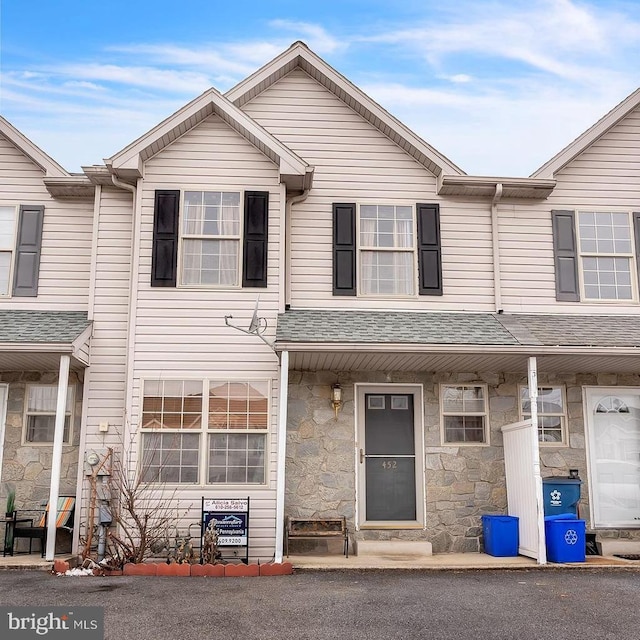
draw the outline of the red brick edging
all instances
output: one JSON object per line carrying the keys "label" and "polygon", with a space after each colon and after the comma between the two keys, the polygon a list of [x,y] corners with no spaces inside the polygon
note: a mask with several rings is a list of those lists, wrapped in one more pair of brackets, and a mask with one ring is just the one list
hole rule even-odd
{"label": "red brick edging", "polygon": [[[94,575],[116,576],[120,575],[155,576],[233,577],[245,577],[266,576],[289,575],[293,573],[293,566],[289,561],[284,563],[246,564],[199,564],[155,563],[125,564],[122,570],[95,570]],[[57,574],[65,574],[70,568],[68,561],[56,560],[53,566],[53,572]]]}

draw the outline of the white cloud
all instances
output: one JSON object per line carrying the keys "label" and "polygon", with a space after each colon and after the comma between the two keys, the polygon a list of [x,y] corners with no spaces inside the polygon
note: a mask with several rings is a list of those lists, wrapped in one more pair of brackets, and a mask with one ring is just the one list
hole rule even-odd
{"label": "white cloud", "polygon": [[309,47],[321,55],[330,54],[344,49],[347,45],[344,39],[338,39],[332,36],[320,25],[304,22],[300,22],[285,20],[274,20],[269,23],[275,28],[287,31],[291,33],[300,40],[304,40]]}
{"label": "white cloud", "polygon": [[522,63],[531,69],[541,71],[572,81],[594,84],[605,74],[607,66],[624,46],[637,46],[640,24],[612,11],[601,12],[594,6],[580,5],[570,0],[544,0],[536,2],[496,2],[492,3],[456,2],[445,16],[429,20],[416,27],[394,30],[363,39],[372,42],[391,44],[422,57],[437,69],[445,66],[450,57],[473,54],[479,60],[500,59]]}

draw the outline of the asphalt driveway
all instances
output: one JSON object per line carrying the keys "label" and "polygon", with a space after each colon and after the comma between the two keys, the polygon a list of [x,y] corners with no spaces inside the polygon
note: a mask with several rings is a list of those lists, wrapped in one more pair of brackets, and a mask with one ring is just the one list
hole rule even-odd
{"label": "asphalt driveway", "polygon": [[322,640],[377,639],[383,640],[425,638],[441,640],[467,639],[568,640],[638,639],[640,635],[640,572],[631,570],[582,570],[442,571],[351,571],[305,572],[290,576],[250,578],[58,577],[38,572],[0,572],[0,597],[2,605],[105,606],[105,637],[111,640],[185,640],[209,638],[217,640],[267,640],[288,639]]}

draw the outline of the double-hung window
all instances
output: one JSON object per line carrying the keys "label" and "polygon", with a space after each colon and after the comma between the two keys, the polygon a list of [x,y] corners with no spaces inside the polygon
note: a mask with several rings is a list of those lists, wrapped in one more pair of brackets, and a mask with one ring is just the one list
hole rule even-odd
{"label": "double-hung window", "polygon": [[248,484],[257,485],[266,483],[266,459],[268,424],[268,406],[269,382],[265,380],[251,380],[231,381],[213,380],[179,380],[145,381],[142,408],[142,451],[140,472],[145,481],[178,484]]}
{"label": "double-hung window", "polygon": [[584,298],[595,300],[633,300],[632,272],[634,273],[633,238],[631,214],[627,212],[577,211],[577,215],[580,261]]}
{"label": "double-hung window", "polygon": [[332,280],[333,296],[411,297],[416,296],[443,295],[441,235],[440,230],[440,209],[438,203],[394,204],[363,204],[352,203],[333,203],[333,261]]}
{"label": "double-hung window", "polygon": [[360,205],[359,210],[359,258],[360,290],[363,295],[383,295],[414,296],[417,276],[414,215],[413,206],[375,205]]}
{"label": "double-hung window", "polygon": [[[57,385],[28,385],[27,394],[25,421],[25,430],[24,441],[28,443],[52,443],[54,439],[57,399],[58,389]],[[73,412],[74,394],[74,388],[70,386],[67,390],[63,435],[63,443],[67,444],[71,443],[71,428]]]}
{"label": "double-hung window", "polygon": [[185,191],[183,195],[181,234],[181,253],[182,257],[181,284],[189,286],[240,286],[241,226],[241,201],[239,192],[209,191]]}
{"label": "double-hung window", "polygon": [[16,207],[6,206],[0,207],[0,296],[5,296],[9,295],[11,288],[10,284],[11,280],[14,250],[15,251],[17,211]]}
{"label": "double-hung window", "polygon": [[[538,438],[541,444],[558,445],[566,442],[566,405],[564,388],[560,386],[540,386],[538,390],[538,397],[536,402],[538,419]],[[523,419],[529,419],[531,415],[531,402],[529,398],[529,391],[527,386],[520,386],[520,414]]]}
{"label": "double-hung window", "polygon": [[445,444],[488,444],[487,387],[484,385],[441,385],[441,402],[443,433],[443,440]]}

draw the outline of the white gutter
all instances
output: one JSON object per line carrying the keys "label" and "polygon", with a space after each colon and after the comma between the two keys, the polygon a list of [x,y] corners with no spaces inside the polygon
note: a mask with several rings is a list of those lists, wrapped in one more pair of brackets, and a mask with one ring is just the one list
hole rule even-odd
{"label": "white gutter", "polygon": [[492,201],[491,208],[492,241],[493,257],[494,293],[495,312],[502,313],[501,286],[500,253],[499,244],[498,203],[502,196],[503,188],[502,183],[496,183],[494,196]]}
{"label": "white gutter", "polygon": [[284,273],[285,309],[291,302],[291,258],[292,206],[306,200],[311,189],[307,188],[299,195],[287,199],[285,207],[285,236],[284,240],[285,254],[285,266]]}
{"label": "white gutter", "polygon": [[63,440],[70,361],[70,355],[62,355],[60,359],[54,432],[49,500],[49,509],[47,521],[46,561],[54,561],[56,539],[56,526],[58,514],[57,510],[61,472]]}
{"label": "white gutter", "polygon": [[285,350],[280,355],[280,369],[279,392],[277,438],[276,498],[276,530],[275,541],[274,562],[281,563],[283,559],[284,529],[285,474],[286,441],[288,413],[287,409],[288,393],[289,352]]}

